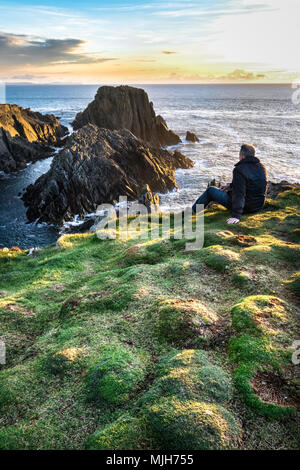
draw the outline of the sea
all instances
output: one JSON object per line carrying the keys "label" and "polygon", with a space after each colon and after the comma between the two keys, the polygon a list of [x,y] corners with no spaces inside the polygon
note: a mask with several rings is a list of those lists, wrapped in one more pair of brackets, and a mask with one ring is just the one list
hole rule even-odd
{"label": "sea", "polygon": [[[233,166],[237,162],[241,144],[250,143],[256,145],[259,158],[266,164],[271,182],[284,180],[300,183],[300,105],[295,98],[295,89],[290,85],[136,85],[147,92],[157,114],[161,114],[166,120],[169,127],[180,135],[182,143],[175,147],[194,161],[194,168],[187,170],[179,169],[176,174],[178,189],[164,195],[160,195],[162,208],[174,210],[191,205],[211,180],[230,182]],[[26,169],[11,175],[0,174],[0,248],[15,246],[26,248],[46,246],[56,241],[60,232],[55,227],[45,224],[27,223],[26,210],[20,196],[24,189],[50,168],[52,157],[28,165]],[[6,102],[44,113],[54,113],[72,133],[71,123],[77,113],[85,108],[95,95],[99,85],[7,85],[6,90]],[[200,139],[200,143],[190,143],[185,140],[186,130],[194,132]]]}

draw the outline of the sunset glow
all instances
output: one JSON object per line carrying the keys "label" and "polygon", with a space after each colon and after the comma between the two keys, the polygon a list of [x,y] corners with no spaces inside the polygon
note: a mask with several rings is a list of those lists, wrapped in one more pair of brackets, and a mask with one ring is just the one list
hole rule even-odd
{"label": "sunset glow", "polygon": [[299,53],[297,49],[300,42],[299,22],[300,4],[298,0],[185,0],[162,1],[134,0],[72,1],[15,0],[0,3],[0,79],[9,82],[58,83],[267,83],[287,83],[297,79],[300,75]]}

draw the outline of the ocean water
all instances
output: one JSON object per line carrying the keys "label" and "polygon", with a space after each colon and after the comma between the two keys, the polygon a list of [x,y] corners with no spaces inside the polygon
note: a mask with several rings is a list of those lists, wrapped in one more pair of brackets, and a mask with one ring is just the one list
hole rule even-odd
{"label": "ocean water", "polygon": [[[176,209],[190,205],[205,188],[210,179],[230,181],[233,166],[238,160],[239,149],[242,143],[253,143],[257,148],[258,155],[267,166],[270,180],[274,181],[287,180],[291,182],[300,182],[300,105],[295,105],[292,100],[293,89],[288,85],[136,85],[145,89],[154,105],[155,111],[166,119],[168,126],[179,134],[184,142],[176,147],[195,162],[195,167],[190,170],[178,170],[176,175],[179,189],[161,197],[161,206]],[[10,176],[5,175],[0,178],[0,247],[17,245],[23,248],[48,245],[57,239],[59,231],[46,225],[27,224],[24,205],[19,195],[22,190],[49,169],[51,162],[49,158],[28,166],[25,170]],[[93,98],[97,90],[97,85],[16,85],[7,87],[7,102],[17,104],[44,113],[54,113],[72,131],[70,124],[78,111],[82,111]],[[195,132],[200,139],[199,143],[188,143],[184,139],[187,130]]]}

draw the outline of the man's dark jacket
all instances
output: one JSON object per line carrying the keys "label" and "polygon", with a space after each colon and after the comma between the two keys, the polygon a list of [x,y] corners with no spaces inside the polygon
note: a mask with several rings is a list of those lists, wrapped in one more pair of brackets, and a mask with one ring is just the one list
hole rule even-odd
{"label": "man's dark jacket", "polygon": [[240,219],[244,211],[250,213],[259,211],[264,205],[266,197],[267,187],[267,171],[265,165],[261,163],[259,159],[255,157],[246,157],[246,158],[238,162],[235,166],[233,173],[233,180],[231,184],[231,189],[229,193],[231,197],[232,217]]}

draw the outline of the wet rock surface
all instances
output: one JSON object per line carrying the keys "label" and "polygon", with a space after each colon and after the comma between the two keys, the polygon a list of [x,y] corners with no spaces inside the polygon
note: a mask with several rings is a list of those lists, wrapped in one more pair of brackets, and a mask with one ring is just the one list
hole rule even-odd
{"label": "wet rock surface", "polygon": [[194,132],[187,131],[186,136],[186,140],[188,141],[195,142],[199,142],[199,139],[196,134],[192,133]]}

